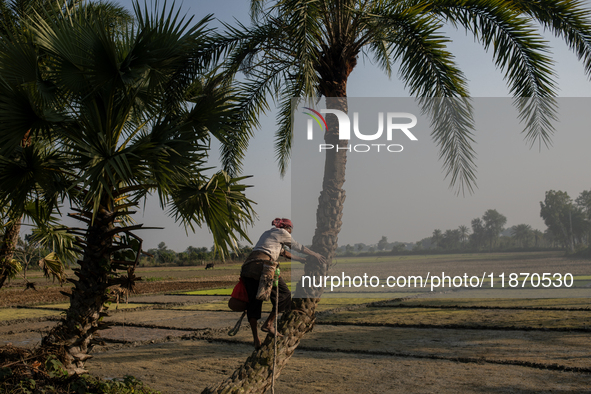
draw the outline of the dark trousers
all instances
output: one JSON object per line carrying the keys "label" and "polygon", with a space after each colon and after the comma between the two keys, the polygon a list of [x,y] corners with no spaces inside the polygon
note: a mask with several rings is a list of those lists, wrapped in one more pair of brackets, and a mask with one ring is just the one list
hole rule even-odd
{"label": "dark trousers", "polygon": [[[249,300],[247,308],[247,315],[248,319],[254,318],[259,319],[261,318],[261,314],[263,301],[256,299],[259,285],[259,281],[251,278],[241,277],[245,285]],[[279,312],[283,312],[291,310],[291,293],[288,287],[282,278],[280,277],[278,281],[279,293],[278,306],[276,302],[277,292],[277,287],[273,286],[272,289],[270,299],[273,305],[273,311],[278,310]]]}

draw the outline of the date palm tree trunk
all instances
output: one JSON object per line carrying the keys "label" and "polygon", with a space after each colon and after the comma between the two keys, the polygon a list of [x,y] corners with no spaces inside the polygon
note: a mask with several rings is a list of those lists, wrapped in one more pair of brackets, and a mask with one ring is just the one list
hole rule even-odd
{"label": "date palm tree trunk", "polygon": [[[328,114],[326,118],[327,124],[327,131],[325,135],[325,143],[340,148],[327,150],[326,154],[322,190],[320,194],[316,217],[317,223],[312,245],[312,249],[325,256],[330,261],[334,256],[337,246],[339,233],[342,226],[342,216],[345,193],[343,189],[347,157],[348,140],[339,140],[339,132],[338,121],[335,115]],[[327,97],[326,102],[328,109],[336,109],[346,113],[348,109],[346,96],[344,97]]]}
{"label": "date palm tree trunk", "polygon": [[0,290],[8,278],[10,271],[7,264],[12,260],[19,236],[21,227],[22,217],[19,218],[7,225],[2,239],[2,243],[0,247]]}
{"label": "date palm tree trunk", "polygon": [[[312,245],[313,250],[325,256],[330,264],[337,247],[338,237],[342,224],[342,214],[345,192],[342,188],[345,181],[345,171],[348,140],[339,140],[339,130],[337,117],[329,113],[326,118],[328,128],[324,137],[325,143],[342,148],[330,150],[326,153],[323,183],[317,211],[317,225]],[[322,293],[323,288],[303,288],[300,280],[296,286],[296,297],[292,302],[292,310],[283,314],[278,324],[278,331],[285,336],[278,340],[275,373],[275,379],[279,376],[282,370],[286,365],[305,334],[313,329],[315,318],[315,309]],[[241,393],[246,394],[263,393],[271,386],[273,373],[273,339],[268,335],[260,350],[253,352],[243,365],[236,370],[229,378],[217,385],[206,388],[201,394],[225,393]],[[346,80],[338,84],[333,96],[327,97],[327,108],[347,112]],[[309,257],[306,262],[304,270],[306,276],[325,276],[328,267],[320,264],[316,259]],[[334,97],[338,93],[341,97]]]}

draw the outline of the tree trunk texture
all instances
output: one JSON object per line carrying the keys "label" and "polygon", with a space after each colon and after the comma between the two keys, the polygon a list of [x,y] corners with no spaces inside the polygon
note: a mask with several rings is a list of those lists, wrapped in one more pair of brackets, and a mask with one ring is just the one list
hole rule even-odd
{"label": "tree trunk texture", "polygon": [[84,248],[83,259],[78,261],[81,269],[74,270],[77,279],[67,279],[74,284],[71,294],[62,293],[70,297],[70,306],[66,313],[66,317],[59,322],[42,341],[42,346],[52,350],[59,356],[70,374],[77,374],[86,373],[84,362],[91,357],[88,353],[97,342],[94,338],[96,331],[106,327],[100,321],[102,317],[107,316],[104,304],[109,298],[107,291],[111,269],[112,233],[108,233],[114,229],[114,213],[104,208],[100,208],[93,224],[88,226],[84,241],[79,242]]}
{"label": "tree trunk texture", "polygon": [[[342,214],[345,192],[342,188],[345,180],[345,169],[348,140],[339,140],[338,121],[335,115],[327,114],[326,119],[328,128],[325,134],[325,142],[343,148],[338,150],[328,150],[326,156],[323,183],[317,211],[317,225],[311,249],[326,257],[329,267],[337,247],[338,237],[342,224]],[[292,310],[283,314],[278,324],[278,331],[285,336],[278,339],[276,361],[275,378],[279,377],[282,370],[286,365],[305,334],[313,329],[315,318],[315,309],[323,290],[322,288],[302,288],[302,283],[297,281],[296,296],[292,302]],[[218,385],[206,388],[201,394],[254,393],[263,393],[271,386],[273,373],[273,338],[268,334],[260,350],[253,352],[243,365],[235,371],[233,375]],[[304,270],[307,276],[324,276],[329,268],[318,263],[316,259],[309,257],[306,262]],[[348,109],[346,97],[326,97],[327,108],[340,110],[346,113]],[[344,84],[339,92],[346,96]]]}
{"label": "tree trunk texture", "polygon": [[7,266],[12,259],[16,248],[20,232],[22,217],[20,217],[11,224],[6,227],[0,248],[0,289],[2,288],[8,278],[9,273],[10,271]]}
{"label": "tree trunk texture", "polygon": [[[312,249],[321,254],[331,261],[338,245],[338,235],[342,226],[342,216],[345,192],[342,188],[345,181],[345,173],[347,157],[347,150],[348,140],[339,140],[339,132],[338,121],[335,115],[327,114],[326,119],[328,128],[325,134],[325,142],[340,148],[327,150],[326,154],[322,190],[320,194],[316,217],[317,221],[315,233],[313,238]],[[336,109],[348,113],[347,97],[326,97],[327,109]]]}

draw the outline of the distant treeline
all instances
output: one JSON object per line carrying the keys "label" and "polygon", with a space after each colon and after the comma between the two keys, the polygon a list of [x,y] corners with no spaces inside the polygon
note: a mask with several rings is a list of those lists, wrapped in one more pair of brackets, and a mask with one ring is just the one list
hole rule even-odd
{"label": "distant treeline", "polygon": [[482,217],[472,219],[470,227],[461,224],[458,228],[445,230],[435,229],[431,236],[416,242],[389,242],[385,235],[375,244],[369,245],[358,243],[341,246],[337,249],[337,255],[346,256],[380,254],[414,254],[437,253],[467,253],[487,251],[523,251],[546,250],[565,250],[570,254],[591,257],[590,239],[591,235],[591,191],[584,191],[573,201],[566,192],[550,190],[546,192],[544,201],[540,202],[540,214],[548,228],[543,232],[533,228],[527,224],[520,224],[504,229],[507,218],[494,209],[487,210]]}
{"label": "distant treeline", "polygon": [[[209,262],[220,260],[213,248],[189,246],[184,252],[176,252],[167,248],[164,242],[160,242],[157,248],[150,249],[140,257],[139,266],[194,266],[205,265]],[[249,246],[240,246],[237,252],[232,253],[228,259],[231,260],[240,260],[246,258],[253,248]]]}
{"label": "distant treeline", "polygon": [[[494,209],[488,209],[482,216],[472,220],[470,226],[461,225],[454,229],[441,230],[436,228],[430,236],[415,242],[389,242],[385,235],[375,244],[358,243],[339,246],[337,256],[392,255],[453,253],[495,252],[564,250],[584,256],[591,255],[589,244],[591,232],[591,191],[583,191],[577,199],[572,200],[566,192],[549,190],[545,196],[545,200],[540,202],[540,214],[548,228],[543,232],[533,228],[527,224],[520,224],[504,228],[508,218]],[[189,246],[184,252],[176,252],[167,248],[163,241],[156,248],[150,249],[140,259],[140,266],[190,266],[205,265],[209,262],[220,260],[212,248]],[[229,256],[229,260],[244,260],[252,250],[252,246],[241,246],[238,251]]]}

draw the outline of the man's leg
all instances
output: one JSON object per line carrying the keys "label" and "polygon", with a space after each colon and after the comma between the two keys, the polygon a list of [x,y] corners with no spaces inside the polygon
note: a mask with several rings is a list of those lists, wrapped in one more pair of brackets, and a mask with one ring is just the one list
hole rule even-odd
{"label": "man's leg", "polygon": [[254,347],[258,350],[261,346],[261,342],[258,333],[257,325],[258,319],[254,318],[250,318],[249,320],[248,318],[251,327],[252,335],[253,333]]}
{"label": "man's leg", "polygon": [[[267,332],[273,336],[275,336],[276,335],[274,323],[276,316],[277,315],[275,310],[273,310],[269,315],[267,319],[263,324],[261,328],[262,331]],[[283,335],[281,334],[277,334],[278,337],[283,337]]]}
{"label": "man's leg", "polygon": [[254,280],[250,278],[243,278],[244,283],[248,294],[249,300],[247,308],[247,315],[249,323],[251,327],[255,349],[260,348],[261,342],[258,333],[257,323],[261,316],[261,311],[263,302],[256,299],[256,293],[258,289],[258,281]]}
{"label": "man's leg", "polygon": [[[268,318],[262,326],[262,331],[268,332],[275,337],[276,334],[275,329],[274,322],[277,316],[277,308],[281,312],[285,311],[290,309],[291,299],[291,295],[290,291],[288,287],[281,277],[279,279],[278,284],[280,288],[274,287],[272,289],[271,296],[271,300],[273,305],[273,309]],[[276,305],[277,290],[279,290],[279,305]],[[277,337],[282,337],[284,336],[278,332]]]}

